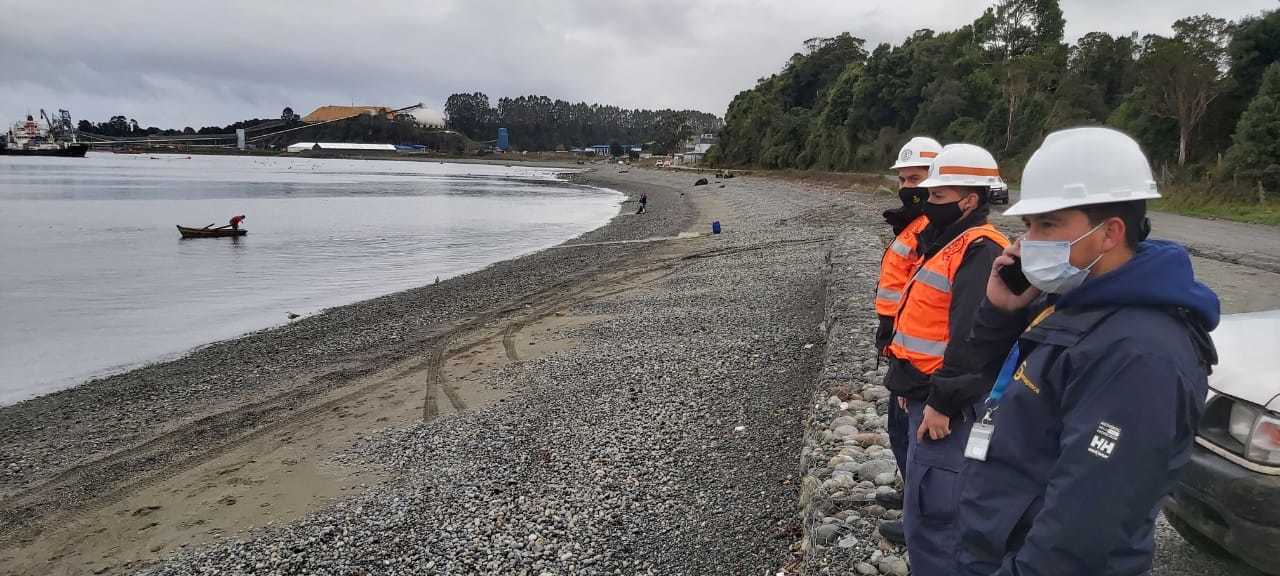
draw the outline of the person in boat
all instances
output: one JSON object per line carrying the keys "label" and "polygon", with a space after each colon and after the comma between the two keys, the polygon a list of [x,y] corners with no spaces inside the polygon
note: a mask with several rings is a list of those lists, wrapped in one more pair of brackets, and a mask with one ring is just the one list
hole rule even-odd
{"label": "person in boat", "polygon": [[240,223],[247,217],[244,215],[236,215],[231,218],[229,222],[230,227],[234,230],[238,230]]}

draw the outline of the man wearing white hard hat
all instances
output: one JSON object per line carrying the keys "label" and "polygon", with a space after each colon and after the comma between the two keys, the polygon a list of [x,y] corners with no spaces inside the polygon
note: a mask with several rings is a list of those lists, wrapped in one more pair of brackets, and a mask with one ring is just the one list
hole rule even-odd
{"label": "man wearing white hard hat", "polygon": [[1207,392],[1207,374],[1216,358],[1209,333],[1218,323],[1219,301],[1214,293],[1196,280],[1186,249],[1170,242],[1147,240],[1146,200],[1159,197],[1146,156],[1129,136],[1107,128],[1078,128],[1049,134],[1023,171],[1021,199],[1005,213],[1023,217],[1028,232],[993,263],[986,296],[970,336],[961,346],[978,371],[997,371],[995,382],[974,382],[969,393],[985,395],[983,414],[967,438],[959,492],[960,541],[957,573],[987,576],[1063,574],[1123,576],[1147,574],[1152,566],[1154,525],[1159,506],[1188,457]]}
{"label": "man wearing white hard hat", "polygon": [[[895,237],[882,256],[878,286],[874,304],[879,320],[875,341],[877,351],[882,355],[893,337],[893,323],[901,298],[902,292],[914,271],[920,257],[917,247],[917,237],[929,223],[924,214],[924,205],[928,198],[928,190],[919,186],[928,176],[930,165],[942,150],[942,144],[931,138],[919,136],[910,139],[900,150],[895,162],[890,169],[896,171],[898,177],[900,206],[883,212],[883,216],[891,228]],[[891,448],[902,477],[906,478],[906,458],[908,443],[908,420],[898,396],[890,394],[887,425]],[[881,522],[880,533],[894,544],[905,543],[901,520]],[[888,506],[902,508],[901,498],[883,502]]]}
{"label": "man wearing white hard hat", "polygon": [[958,473],[963,463],[963,441],[974,418],[974,407],[949,396],[940,385],[964,366],[949,348],[949,342],[963,338],[971,331],[972,319],[984,297],[991,265],[1009,243],[1007,238],[987,222],[989,189],[1001,184],[997,163],[989,152],[970,143],[945,146],[930,166],[928,178],[919,185],[930,193],[922,209],[930,222],[916,237],[921,260],[904,288],[894,321],[894,336],[884,352],[890,363],[884,386],[906,400],[909,423],[903,523],[913,574],[920,576],[949,576],[954,573],[955,546],[959,535],[954,522]]}

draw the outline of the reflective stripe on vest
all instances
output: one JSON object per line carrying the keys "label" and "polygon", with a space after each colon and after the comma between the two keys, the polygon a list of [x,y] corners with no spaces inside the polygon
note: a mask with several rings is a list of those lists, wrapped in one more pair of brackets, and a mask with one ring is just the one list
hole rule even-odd
{"label": "reflective stripe on vest", "polygon": [[901,299],[902,291],[914,272],[919,259],[915,251],[917,234],[928,225],[928,219],[920,215],[906,227],[893,241],[885,252],[881,264],[880,278],[875,303],[876,314],[883,316],[895,316]]}
{"label": "reflective stripe on vest", "polygon": [[884,288],[879,288],[877,291],[877,298],[894,302],[898,302],[901,298],[901,294],[900,292],[888,290]]}
{"label": "reflective stripe on vest", "polygon": [[944,293],[950,293],[951,289],[951,282],[949,278],[931,269],[922,267],[915,275],[913,280],[930,286]]}
{"label": "reflective stripe on vest", "polygon": [[893,338],[893,343],[903,347],[910,351],[922,354],[937,356],[944,356],[949,341],[940,341],[928,340],[905,335],[901,332],[896,332]]}
{"label": "reflective stripe on vest", "polygon": [[950,320],[951,290],[955,276],[970,245],[974,242],[984,238],[994,242],[1003,248],[1009,244],[1008,239],[989,224],[971,228],[964,231],[921,265],[904,289],[895,320],[895,335],[887,351],[890,356],[907,361],[923,374],[930,374],[941,367],[950,334]]}

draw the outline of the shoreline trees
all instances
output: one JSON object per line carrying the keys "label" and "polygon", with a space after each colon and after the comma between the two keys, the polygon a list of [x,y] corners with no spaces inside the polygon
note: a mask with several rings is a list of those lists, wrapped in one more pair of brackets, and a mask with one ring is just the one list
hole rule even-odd
{"label": "shoreline trees", "polygon": [[1225,178],[1236,165],[1220,160],[1236,142],[1243,114],[1258,93],[1264,69],[1280,60],[1280,10],[1231,22],[1205,14],[1175,21],[1172,35],[1087,33],[1069,45],[1062,36],[1066,24],[1057,0],[1001,0],[970,23],[950,31],[918,30],[897,45],[883,44],[867,50],[864,40],[847,34],[809,40],[779,71],[738,94],[729,106],[719,143],[707,156],[712,165],[831,170],[879,170],[889,164],[898,147],[912,134],[930,134],[947,142],[968,141],[999,152],[1005,173],[1014,175],[1048,132],[1072,125],[1111,125],[1129,132],[1142,143],[1160,173],[1179,179]]}
{"label": "shoreline trees", "polygon": [[500,98],[494,107],[486,94],[476,92],[452,94],[446,101],[447,126],[481,142],[493,140],[499,127],[508,128],[511,148],[520,150],[545,151],[601,145],[615,140],[624,144],[648,144],[658,153],[673,153],[681,141],[692,135],[719,131],[722,121],[713,114],[691,110],[642,110],[595,104],[573,103],[536,95]]}

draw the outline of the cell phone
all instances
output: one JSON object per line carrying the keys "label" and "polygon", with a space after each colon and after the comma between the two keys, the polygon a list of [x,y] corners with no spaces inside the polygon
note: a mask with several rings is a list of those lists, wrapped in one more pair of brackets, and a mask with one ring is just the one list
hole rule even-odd
{"label": "cell phone", "polygon": [[1013,294],[1018,295],[1022,294],[1031,285],[1021,269],[1021,258],[1013,255],[1014,263],[1003,267],[998,272],[1000,277]]}

